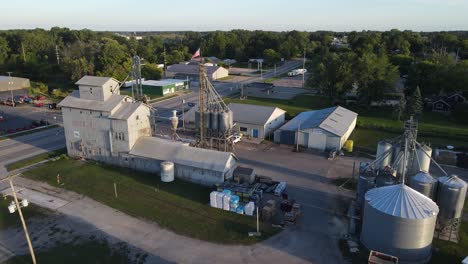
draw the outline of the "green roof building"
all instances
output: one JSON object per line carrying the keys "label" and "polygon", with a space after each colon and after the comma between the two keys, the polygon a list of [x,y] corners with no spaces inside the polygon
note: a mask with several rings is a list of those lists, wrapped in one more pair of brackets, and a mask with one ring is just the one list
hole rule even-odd
{"label": "green roof building", "polygon": [[144,94],[150,97],[164,96],[170,94],[183,90],[187,90],[190,88],[190,84],[188,80],[172,79],[165,79],[157,81],[155,80],[150,80],[142,81],[142,86]]}

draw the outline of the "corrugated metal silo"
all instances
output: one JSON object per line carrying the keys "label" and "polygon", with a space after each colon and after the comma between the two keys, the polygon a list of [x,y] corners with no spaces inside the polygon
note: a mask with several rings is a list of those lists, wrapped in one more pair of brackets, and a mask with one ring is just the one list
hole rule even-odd
{"label": "corrugated metal silo", "polygon": [[467,183],[455,175],[447,176],[438,178],[439,184],[437,198],[437,203],[440,208],[440,217],[444,219],[456,219],[461,217],[465,200],[467,189]]}
{"label": "corrugated metal silo", "polygon": [[220,112],[218,116],[219,116],[219,120],[218,125],[220,131],[223,132],[227,131],[229,128],[229,114],[226,112]]}
{"label": "corrugated metal silo", "polygon": [[421,171],[409,179],[409,186],[415,190],[428,197],[435,201],[436,199],[437,189],[437,185],[438,181],[427,172],[425,172]]}
{"label": "corrugated metal silo", "polygon": [[395,256],[403,263],[409,262],[422,263],[426,262],[431,258],[432,243],[437,216],[439,209],[436,203],[422,194],[403,184],[399,184],[390,186],[375,188],[367,192],[365,196],[365,203],[361,236],[362,243],[370,250],[374,250]]}
{"label": "corrugated metal silo", "polygon": [[386,166],[390,165],[392,160],[392,153],[391,151],[392,145],[390,142],[383,140],[384,141],[379,141],[377,147],[376,159],[381,159],[380,161],[376,163],[377,167],[379,168],[383,168]]}
{"label": "corrugated metal silo", "polygon": [[364,202],[364,198],[367,191],[375,187],[375,182],[376,176],[375,178],[375,173],[371,172],[366,172],[368,173],[363,173],[359,176],[358,183],[357,197],[356,199],[358,204],[360,208],[363,208]]}
{"label": "corrugated metal silo", "polygon": [[219,129],[218,122],[218,112],[211,112],[211,129],[213,130],[217,130]]}
{"label": "corrugated metal silo", "polygon": [[428,172],[429,172],[429,169],[431,161],[430,157],[432,154],[432,150],[429,146],[423,145],[422,144],[421,148],[417,148],[415,153],[416,153],[413,158],[412,167],[412,173],[418,173],[419,171]]}
{"label": "corrugated metal silo", "polygon": [[195,124],[197,129],[201,128],[200,127],[200,118],[201,120],[200,116],[200,112],[198,111],[196,111],[195,114]]}

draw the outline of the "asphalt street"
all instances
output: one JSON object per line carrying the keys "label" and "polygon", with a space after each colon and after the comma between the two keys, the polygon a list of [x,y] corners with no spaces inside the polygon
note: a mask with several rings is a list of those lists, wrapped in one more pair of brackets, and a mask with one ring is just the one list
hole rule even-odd
{"label": "asphalt street", "polygon": [[57,127],[26,135],[10,139],[0,141],[0,168],[10,163],[47,152],[65,147],[65,139],[63,131],[63,127]]}

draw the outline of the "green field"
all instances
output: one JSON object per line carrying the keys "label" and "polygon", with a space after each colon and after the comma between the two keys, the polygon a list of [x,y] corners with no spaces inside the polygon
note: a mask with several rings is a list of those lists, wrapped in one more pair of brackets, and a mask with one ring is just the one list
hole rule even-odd
{"label": "green field", "polygon": [[[251,238],[247,236],[247,232],[255,230],[256,226],[255,218],[236,214],[218,209],[209,207],[209,197],[210,189],[207,187],[183,181],[178,179],[172,183],[163,183],[157,175],[139,172],[132,170],[105,166],[96,163],[63,159],[48,163],[23,174],[27,177],[36,180],[45,181],[52,185],[57,186],[56,176],[59,172],[64,188],[83,194],[133,216],[142,217],[156,222],[161,226],[177,233],[202,240],[230,244],[251,244],[267,238],[277,233],[279,229],[275,229],[270,226],[262,223],[261,227],[263,236],[259,238]],[[114,183],[117,183],[118,199],[114,195]]]}
{"label": "green field", "polygon": [[439,264],[448,263],[460,263],[468,254],[468,222],[464,221],[466,222],[462,222],[459,233],[459,244],[456,243],[434,239],[433,246],[439,250],[433,254],[432,263],[441,263]]}
{"label": "green field", "polygon": [[60,149],[41,154],[38,155],[30,158],[11,163],[6,166],[7,170],[10,171],[28,166],[50,158],[56,157],[67,153],[67,149],[65,148],[61,148],[63,149]]}
{"label": "green field", "polygon": [[[353,108],[349,108],[358,113],[357,127],[349,139],[355,140],[355,146],[359,149],[371,153],[375,152],[377,142],[383,139],[396,137],[402,133],[404,125],[404,121],[398,121],[393,118],[393,110],[390,108]],[[428,143],[432,146],[441,147],[448,145],[453,145],[459,147],[468,147],[468,126],[461,125],[447,116],[437,113],[428,112],[423,114],[418,123],[418,141]],[[332,106],[331,100],[327,97],[316,96],[308,94],[303,94],[288,100],[250,97],[244,100],[236,98],[226,98],[225,103],[239,103],[271,106],[275,106],[283,109],[287,111],[287,119],[293,118],[300,112],[324,108]]]}

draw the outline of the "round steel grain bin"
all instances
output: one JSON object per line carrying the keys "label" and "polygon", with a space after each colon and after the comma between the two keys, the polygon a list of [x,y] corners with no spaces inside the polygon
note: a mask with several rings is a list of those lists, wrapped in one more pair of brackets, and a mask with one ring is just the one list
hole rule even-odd
{"label": "round steel grain bin", "polygon": [[439,182],[437,198],[437,203],[440,208],[440,217],[444,219],[456,219],[461,217],[465,200],[467,189],[467,183],[454,174],[450,176],[440,177],[438,180]]}
{"label": "round steel grain bin", "polygon": [[399,184],[390,186],[375,188],[366,192],[361,237],[361,241],[369,250],[373,250],[398,257],[401,263],[424,263],[430,260],[432,248],[432,242],[437,216],[439,209],[436,203],[427,197],[407,186],[403,184]]}
{"label": "round steel grain bin", "polygon": [[437,192],[437,185],[438,181],[427,172],[425,172],[421,171],[412,177],[409,178],[409,186],[427,197],[430,198],[435,201],[436,196]]}

